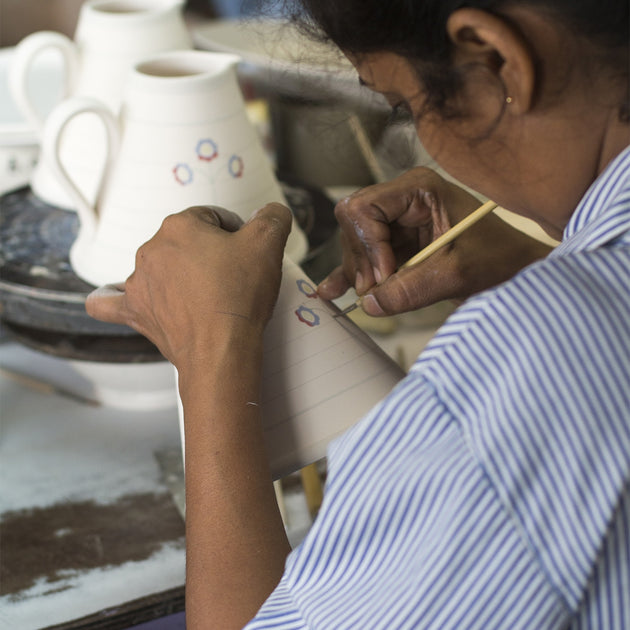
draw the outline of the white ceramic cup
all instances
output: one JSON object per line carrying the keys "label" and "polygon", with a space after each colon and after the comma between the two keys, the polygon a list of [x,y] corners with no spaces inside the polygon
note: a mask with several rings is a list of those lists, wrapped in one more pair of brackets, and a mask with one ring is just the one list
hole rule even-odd
{"label": "white ceramic cup", "polygon": [[[134,63],[145,57],[164,51],[191,48],[191,39],[182,16],[183,0],[89,0],[82,5],[73,41],[60,33],[44,31],[29,35],[18,44],[12,59],[9,74],[9,86],[13,99],[25,119],[35,128],[41,130],[45,120],[35,107],[27,86],[34,60],[45,50],[56,50],[62,56],[66,82],[65,96],[84,96],[98,99],[116,113],[120,106],[127,75]],[[66,131],[61,149],[63,161],[72,173],[76,184],[87,198],[95,199],[105,151],[105,136],[102,127],[94,117],[89,115],[76,118]],[[72,201],[47,167],[41,163],[35,170],[30,182],[34,193],[48,203],[63,208],[74,209]]]}
{"label": "white ceramic cup", "polygon": [[[80,221],[78,236],[70,251],[70,259],[76,274],[94,285],[123,281],[133,270],[137,248],[157,231],[166,216],[190,206],[214,204],[228,208],[247,220],[255,210],[272,201],[286,202],[257,132],[248,118],[235,71],[239,58],[233,55],[189,50],[165,53],[138,63],[130,73],[120,114],[116,117],[106,105],[93,99],[75,98],[64,101],[48,116],[43,136],[42,160],[63,185],[77,209]],[[61,159],[61,146],[66,126],[77,116],[87,113],[97,116],[108,133],[108,158],[95,204],[91,203],[82,193]],[[288,256],[299,263],[307,251],[307,238],[295,223],[286,250]]]}

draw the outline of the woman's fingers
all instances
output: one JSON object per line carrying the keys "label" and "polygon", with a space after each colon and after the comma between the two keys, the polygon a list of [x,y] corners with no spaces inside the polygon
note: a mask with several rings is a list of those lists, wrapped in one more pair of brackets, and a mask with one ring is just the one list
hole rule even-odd
{"label": "woman's fingers", "polygon": [[123,284],[110,284],[96,289],[87,296],[86,303],[86,310],[89,315],[94,318],[105,322],[121,324],[127,324],[126,296]]}
{"label": "woman's fingers", "polygon": [[438,190],[444,187],[443,179],[428,169],[418,168],[387,183],[367,187],[340,201],[335,208],[335,214],[341,228],[343,256],[343,266],[346,279],[354,286],[358,294],[362,295],[371,288],[382,283],[395,272],[402,258],[417,252],[420,246],[428,244],[434,237],[434,232],[440,233],[448,223],[448,218],[443,215],[445,211],[438,201]]}
{"label": "woman's fingers", "polygon": [[244,234],[248,234],[248,238],[252,238],[252,242],[259,246],[265,251],[270,251],[274,253],[276,258],[282,257],[287,240],[292,227],[292,215],[289,209],[282,204],[273,202],[267,204],[251,216],[242,229]]}
{"label": "woman's fingers", "polygon": [[332,300],[342,296],[350,289],[352,285],[348,280],[342,266],[339,266],[330,273],[319,285],[317,291],[321,298],[327,300]]}
{"label": "woman's fingers", "polygon": [[395,257],[392,249],[390,224],[396,219],[387,215],[402,213],[405,202],[398,197],[394,200],[389,198],[391,191],[387,188],[371,187],[339,202],[336,207],[335,214],[342,231],[342,244],[344,255],[343,263],[346,275],[351,280],[360,295],[376,284],[381,282],[396,270]]}
{"label": "woman's fingers", "polygon": [[193,206],[184,211],[195,217],[200,221],[222,229],[226,231],[233,232],[237,231],[243,224],[243,220],[237,214],[219,206],[211,205],[206,205],[202,206]]}
{"label": "woman's fingers", "polygon": [[396,314],[416,310],[445,299],[455,299],[462,292],[461,279],[444,250],[435,254],[417,266],[399,271],[391,276],[383,283],[373,288],[362,300],[362,308],[367,314],[375,317]]}

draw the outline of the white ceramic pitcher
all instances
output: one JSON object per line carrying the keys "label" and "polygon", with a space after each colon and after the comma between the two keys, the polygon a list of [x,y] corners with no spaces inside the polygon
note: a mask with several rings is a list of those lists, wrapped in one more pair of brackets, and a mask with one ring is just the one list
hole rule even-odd
{"label": "white ceramic pitcher", "polygon": [[[271,201],[286,202],[258,135],[248,118],[235,70],[239,58],[233,55],[190,50],[165,53],[138,63],[130,73],[119,117],[110,112],[106,105],[92,99],[76,98],[62,102],[48,117],[43,137],[42,159],[63,184],[76,206],[81,221],[78,236],[70,251],[70,259],[76,274],[94,285],[123,281],[133,270],[136,249],[157,231],[166,216],[193,205],[220,205],[237,213],[246,221],[257,208]],[[82,194],[60,158],[60,146],[66,125],[75,117],[86,112],[99,116],[107,130],[109,138],[108,165],[103,175],[101,191],[94,205]],[[306,237],[295,223],[285,252],[295,261],[301,260],[307,251]]]}
{"label": "white ceramic pitcher", "polygon": [[[191,48],[191,39],[183,19],[183,0],[87,0],[81,8],[73,41],[60,33],[44,31],[29,35],[19,43],[14,52],[9,73],[9,85],[12,97],[24,117],[36,129],[42,130],[44,119],[34,106],[27,85],[34,59],[44,50],[56,49],[62,56],[66,82],[66,96],[84,96],[96,98],[117,113],[120,106],[126,77],[133,65],[141,59],[164,51]],[[102,127],[93,116],[82,116],[69,125],[61,149],[64,162],[73,174],[75,183],[89,199],[95,196],[105,149],[105,137]],[[37,196],[55,206],[73,209],[72,201],[45,165],[40,164],[32,174],[31,187]]]}

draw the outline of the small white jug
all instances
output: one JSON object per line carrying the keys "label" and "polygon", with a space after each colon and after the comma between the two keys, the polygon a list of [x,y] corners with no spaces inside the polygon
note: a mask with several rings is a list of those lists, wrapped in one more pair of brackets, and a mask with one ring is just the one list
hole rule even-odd
{"label": "small white jug", "polygon": [[[42,159],[63,185],[75,203],[81,223],[78,236],[70,251],[70,260],[77,275],[95,285],[122,281],[134,270],[136,249],[156,232],[166,216],[190,206],[213,204],[228,208],[247,220],[256,209],[271,201],[286,202],[258,135],[248,118],[235,71],[239,58],[233,55],[190,50],[165,53],[138,63],[130,73],[119,117],[110,112],[106,105],[93,99],[75,98],[63,102],[48,116],[43,137]],[[100,193],[95,204],[90,203],[79,189],[60,158],[60,146],[65,127],[74,117],[86,112],[94,114],[102,120],[109,136],[108,165],[102,176]],[[306,237],[295,222],[285,252],[298,263],[308,250]]]}
{"label": "small white jug", "polygon": [[[23,39],[14,50],[9,71],[9,86],[12,97],[23,116],[37,131],[42,129],[44,120],[33,104],[27,88],[28,79],[34,59],[43,51],[53,49],[59,51],[63,59],[66,83],[66,96],[85,96],[98,99],[116,113],[120,106],[126,77],[133,65],[141,59],[164,51],[191,48],[191,39],[183,19],[183,0],[89,0],[82,5],[73,41],[60,33],[45,31],[34,33]],[[62,158],[85,196],[94,199],[105,150],[105,138],[102,126],[92,115],[79,117],[68,127],[61,150]],[[44,164],[39,164],[32,175],[31,184],[34,193],[46,202],[62,208],[73,209],[72,201]]]}

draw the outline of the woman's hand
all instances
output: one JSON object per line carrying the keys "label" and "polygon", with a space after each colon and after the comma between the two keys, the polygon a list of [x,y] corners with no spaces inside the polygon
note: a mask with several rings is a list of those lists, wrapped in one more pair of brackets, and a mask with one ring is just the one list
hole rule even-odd
{"label": "woman's hand", "polygon": [[526,265],[548,254],[551,249],[510,226],[495,215],[489,215],[470,228],[454,241],[417,266],[397,272],[398,267],[482,204],[477,198],[429,169],[418,167],[387,183],[368,187],[339,202],[335,211],[342,233],[343,263],[319,285],[318,292],[325,299],[335,299],[354,286],[358,294],[364,296],[362,306],[369,315],[390,315],[420,308],[445,299],[459,300],[504,281]]}
{"label": "woman's hand", "polygon": [[290,211],[279,204],[268,204],[244,225],[237,215],[217,207],[194,207],[166,218],[157,234],[137,251],[135,270],[118,294],[98,290],[89,296],[86,306],[88,313],[97,319],[129,325],[155,343],[165,357],[178,367],[207,358],[207,354],[221,341],[231,335],[261,333],[271,314],[278,294],[284,245],[291,227]]}

